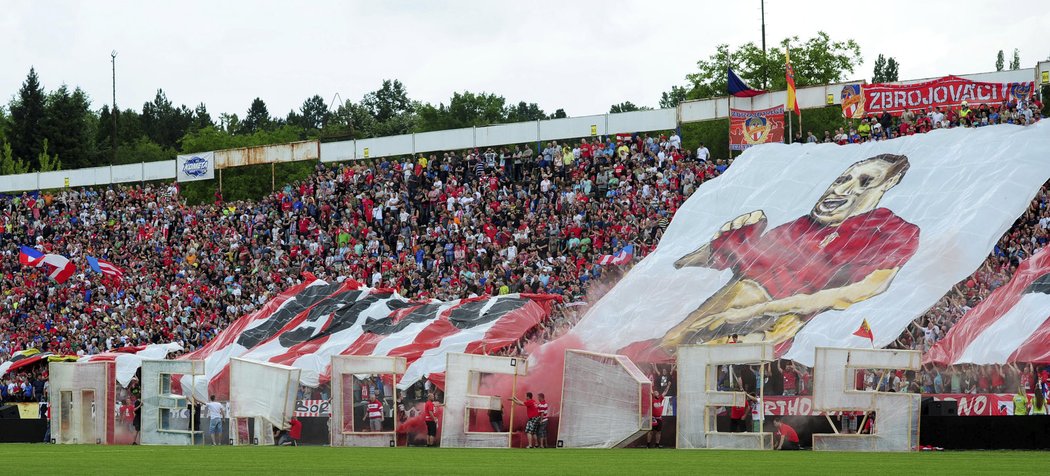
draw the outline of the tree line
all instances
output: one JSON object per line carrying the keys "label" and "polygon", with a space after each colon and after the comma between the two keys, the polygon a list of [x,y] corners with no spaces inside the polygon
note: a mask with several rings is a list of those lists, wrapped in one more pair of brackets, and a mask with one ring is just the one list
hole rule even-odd
{"label": "tree line", "polygon": [[319,94],[307,98],[298,109],[281,116],[272,114],[262,98],[256,97],[243,115],[223,113],[214,118],[202,102],[193,107],[173,103],[162,89],[139,109],[125,108],[113,112],[108,104],[94,110],[88,95],[81,89],[62,85],[52,91],[46,91],[35,69],[31,68],[25,80],[6,108],[0,107],[0,175],[167,160],[173,159],[176,154],[315,139],[328,140],[356,139],[503,123],[568,117],[562,108],[549,114],[532,102],[509,102],[502,96],[490,93],[455,92],[447,103],[431,104],[410,99],[405,85],[397,80],[384,80],[377,90],[367,93],[358,101],[347,100],[331,107]]}
{"label": "tree line", "polygon": [[[214,118],[203,102],[192,107],[174,104],[161,89],[139,109],[125,108],[114,112],[108,104],[93,110],[89,96],[80,88],[63,85],[47,92],[33,67],[6,108],[0,106],[0,174],[7,174],[155,161],[172,159],[176,154],[315,139],[326,141],[357,139],[504,123],[568,117],[563,108],[547,113],[534,102],[510,101],[496,93],[454,92],[447,102],[432,104],[412,99],[402,81],[389,79],[357,101],[349,100],[330,105],[317,93],[305,99],[300,107],[284,115],[272,114],[261,97],[254,98],[244,114],[222,113]],[[812,37],[801,41],[797,36],[786,38],[764,51],[753,42],[735,47],[720,43],[712,54],[697,62],[696,70],[686,75],[684,84],[675,85],[661,95],[658,106],[670,109],[685,101],[726,95],[726,70],[731,68],[754,88],[777,90],[786,89],[784,53],[790,51],[797,87],[843,82],[863,61],[859,45],[853,39],[837,40],[822,31]],[[893,58],[880,54],[875,62],[872,82],[897,82],[900,64]],[[652,109],[623,100],[610,106],[611,113]],[[1019,68],[1019,53],[1015,49],[1010,69]],[[996,64],[997,70],[1003,69],[1005,56],[1000,50]]]}

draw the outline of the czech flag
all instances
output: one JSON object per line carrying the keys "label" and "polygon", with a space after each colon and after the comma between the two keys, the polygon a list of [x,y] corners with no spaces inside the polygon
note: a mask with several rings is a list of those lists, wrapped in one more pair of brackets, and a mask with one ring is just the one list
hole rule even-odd
{"label": "czech flag", "polygon": [[737,75],[730,69],[728,69],[728,76],[727,85],[729,94],[736,97],[751,97],[764,94],[768,91],[762,90],[757,90],[753,89],[748,85]]}
{"label": "czech flag", "polygon": [[22,246],[19,253],[19,260],[21,264],[38,268],[42,267],[46,265],[48,268],[48,276],[55,281],[59,283],[63,283],[71,277],[75,271],[75,267],[69,259],[61,255],[55,254],[44,254],[37,250],[30,247]]}
{"label": "czech flag", "polygon": [[19,262],[23,265],[37,267],[41,262],[44,256],[44,254],[33,248],[26,246],[21,246],[19,253]]}
{"label": "czech flag", "polygon": [[611,264],[616,265],[621,265],[629,263],[633,257],[633,245],[627,245],[627,246],[614,255],[604,255],[599,261],[599,265],[607,265]]}
{"label": "czech flag", "polygon": [[104,260],[95,258],[91,256],[86,256],[86,259],[91,269],[95,272],[118,279],[123,277],[124,273],[121,269],[109,262]]}

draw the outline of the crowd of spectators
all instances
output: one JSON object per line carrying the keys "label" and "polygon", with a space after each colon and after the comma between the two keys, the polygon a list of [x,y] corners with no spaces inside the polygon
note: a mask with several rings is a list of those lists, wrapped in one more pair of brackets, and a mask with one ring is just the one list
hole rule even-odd
{"label": "crowd of spectators", "polygon": [[[349,276],[374,287],[396,288],[406,297],[447,299],[514,292],[543,292],[563,295],[568,307],[584,298],[588,285],[609,271],[596,260],[632,244],[637,259],[652,251],[677,208],[701,182],[719,174],[727,165],[697,160],[681,150],[678,136],[660,137],[645,134],[604,140],[586,139],[570,145],[553,142],[534,149],[527,147],[461,151],[402,160],[387,159],[328,167],[320,165],[309,179],[289,185],[257,202],[223,202],[191,207],[179,199],[177,184],[83,189],[21,194],[0,200],[0,266],[3,288],[0,304],[0,361],[27,347],[62,354],[92,354],[130,345],[178,341],[189,351],[207,342],[235,318],[253,310],[308,271],[326,280]],[[84,271],[84,255],[101,256],[125,270],[124,282],[83,271],[61,285],[19,264],[17,253],[23,243],[70,257]],[[558,308],[554,319],[528,335],[529,342],[562,333],[576,318],[576,312]],[[525,341],[511,351],[524,352]]]}
{"label": "crowd of spectators", "polygon": [[928,109],[922,108],[917,111],[906,109],[898,117],[885,112],[877,116],[873,114],[855,121],[847,127],[839,127],[835,131],[825,130],[822,138],[819,138],[810,130],[804,139],[799,131],[796,135],[794,142],[831,143],[845,144],[884,140],[942,129],[958,127],[982,127],[1000,124],[1028,125],[1040,120],[1042,104],[1036,100],[1031,101],[1010,101],[999,104],[982,104],[972,109],[964,100],[959,108],[932,107]]}
{"label": "crowd of spectators", "polygon": [[[579,318],[580,302],[595,300],[623,270],[597,262],[631,243],[636,261],[654,250],[675,212],[701,183],[719,175],[732,162],[711,157],[707,147],[684,151],[678,134],[665,135],[634,134],[523,146],[477,149],[318,167],[308,179],[289,184],[257,201],[225,202],[218,193],[214,203],[190,206],[180,199],[177,184],[120,186],[25,193],[0,200],[0,362],[29,347],[61,354],[92,354],[130,345],[177,341],[190,351],[204,344],[236,318],[255,309],[308,272],[326,280],[351,277],[374,287],[394,288],[409,298],[455,299],[474,295],[540,291],[565,297],[550,319],[502,354],[525,355],[532,343],[548,341],[568,331]],[[902,336],[899,345],[929,347],[971,306],[1009,278],[1019,261],[1044,245],[1050,220],[1045,188],[979,271],[959,286]],[[859,138],[886,139],[939,127],[974,126],[1004,122],[1027,123],[1040,119],[1029,107],[1003,107],[909,113],[852,129],[845,141],[825,133],[832,142],[851,143],[854,129]],[[126,270],[123,282],[82,271],[62,285],[18,264],[18,247],[26,244],[70,257],[83,271],[85,254],[105,258]],[[30,381],[31,374],[6,375],[3,383]],[[808,371],[798,368],[800,392]]]}

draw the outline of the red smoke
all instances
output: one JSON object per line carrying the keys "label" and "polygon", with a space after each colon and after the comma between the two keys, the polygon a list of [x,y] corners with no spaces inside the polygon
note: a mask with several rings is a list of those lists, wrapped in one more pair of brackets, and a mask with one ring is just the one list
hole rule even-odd
{"label": "red smoke", "polygon": [[[513,395],[524,401],[526,392],[532,392],[538,401],[538,393],[544,393],[547,401],[550,405],[550,417],[548,429],[548,445],[553,447],[557,436],[557,424],[560,413],[560,405],[562,378],[565,350],[586,348],[575,335],[566,335],[545,344],[531,344],[526,347],[526,352],[530,355],[528,372],[526,376],[518,378],[516,384],[512,376],[499,374],[487,375],[481,382],[480,393],[484,395],[499,395],[503,398],[505,424],[510,422],[513,406],[513,424],[506,428],[514,431],[514,446],[522,446],[523,432],[526,419],[526,414],[523,406],[513,404],[510,399],[513,387]],[[418,415],[398,424],[399,444],[425,441],[426,430],[422,412]],[[470,431],[492,431],[486,411],[479,411],[470,425]],[[422,411],[422,404],[418,403],[417,408]]]}
{"label": "red smoke", "polygon": [[[505,422],[510,422],[512,405],[513,407],[513,423],[509,426],[514,432],[514,446],[523,446],[518,440],[523,439],[522,433],[526,420],[525,407],[511,403],[510,398],[514,386],[513,395],[524,402],[526,392],[532,392],[538,401],[538,393],[545,393],[546,401],[550,404],[548,434],[548,446],[552,446],[556,438],[558,418],[560,414],[560,402],[565,350],[586,348],[578,338],[570,333],[545,344],[532,344],[526,347],[526,352],[530,355],[529,360],[528,375],[518,378],[516,384],[510,375],[491,375],[482,381],[480,392],[485,395],[500,395],[504,400],[504,412]],[[485,421],[475,422],[477,431],[492,431],[486,418],[478,418]]]}

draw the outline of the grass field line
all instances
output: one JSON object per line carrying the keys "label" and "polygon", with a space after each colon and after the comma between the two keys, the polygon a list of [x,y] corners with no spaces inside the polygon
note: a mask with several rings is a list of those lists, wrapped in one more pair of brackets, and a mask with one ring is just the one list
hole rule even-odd
{"label": "grass field line", "polygon": [[15,468],[37,467],[49,474],[256,474],[440,474],[501,475],[534,474],[727,474],[880,474],[886,476],[906,474],[1045,474],[1046,452],[1005,451],[932,452],[912,453],[858,453],[631,449],[613,450],[551,449],[375,448],[289,447],[191,447],[4,444],[0,446],[0,458]]}

